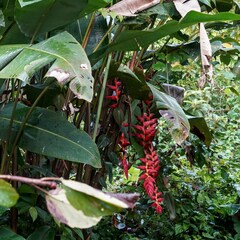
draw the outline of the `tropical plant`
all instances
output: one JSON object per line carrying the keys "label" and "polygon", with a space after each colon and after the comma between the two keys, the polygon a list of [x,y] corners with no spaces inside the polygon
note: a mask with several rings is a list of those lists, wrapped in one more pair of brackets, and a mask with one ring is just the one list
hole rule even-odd
{"label": "tropical plant", "polygon": [[[181,74],[190,64],[200,53],[202,66],[199,83],[202,88],[208,82],[213,83],[211,57],[211,46],[203,22],[209,23],[209,30],[218,27],[226,29],[236,28],[239,20],[239,5],[235,0],[230,3],[219,1],[193,1],[193,5],[181,0],[169,1],[136,1],[123,0],[119,2],[103,0],[96,1],[36,0],[5,0],[1,2],[0,77],[1,110],[0,114],[1,166],[0,184],[1,228],[0,234],[2,238],[52,239],[59,234],[64,239],[88,238],[91,231],[80,232],[79,228],[88,228],[98,223],[103,216],[119,212],[124,208],[132,208],[139,194],[110,194],[97,190],[107,186],[106,182],[113,179],[113,167],[121,163],[127,178],[131,166],[143,171],[139,177],[148,196],[146,206],[153,206],[157,213],[161,213],[164,187],[161,183],[160,159],[164,163],[158,150],[157,132],[160,115],[168,121],[169,130],[174,140],[178,145],[182,145],[192,132],[197,136],[209,147],[212,138],[202,114],[195,117],[189,114],[197,114],[189,107],[187,115],[180,105],[182,101],[182,89],[171,85]],[[215,53],[224,49],[224,57],[229,53],[239,51],[239,45],[233,38],[226,43],[232,46],[228,48],[224,40],[215,38]],[[200,27],[200,40],[196,35],[198,22]],[[200,42],[200,51],[191,52]],[[35,223],[31,229],[26,227],[30,221]],[[180,44],[171,45],[176,38]],[[232,21],[228,25],[221,21]],[[9,224],[14,232],[8,229]],[[12,185],[4,180],[12,181]],[[23,221],[18,217],[23,215]],[[47,208],[52,217],[46,212]],[[179,53],[169,54],[175,51]],[[164,82],[169,84],[160,85]],[[169,58],[173,60],[170,64]]]}

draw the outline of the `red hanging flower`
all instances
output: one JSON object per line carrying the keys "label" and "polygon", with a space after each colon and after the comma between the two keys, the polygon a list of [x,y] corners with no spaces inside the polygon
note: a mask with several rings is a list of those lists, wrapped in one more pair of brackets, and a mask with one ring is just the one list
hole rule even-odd
{"label": "red hanging flower", "polygon": [[119,100],[121,93],[121,82],[115,78],[114,81],[114,85],[111,85],[107,84],[107,87],[113,91],[113,94],[109,96],[104,97],[111,100],[113,100],[111,101],[116,102],[110,105],[110,108],[117,108]]}
{"label": "red hanging flower", "polygon": [[127,159],[127,155],[126,151],[127,147],[131,144],[130,143],[125,136],[124,133],[121,133],[119,137],[119,145],[121,149],[120,158],[123,168],[126,178],[128,179],[128,173],[129,165]]}

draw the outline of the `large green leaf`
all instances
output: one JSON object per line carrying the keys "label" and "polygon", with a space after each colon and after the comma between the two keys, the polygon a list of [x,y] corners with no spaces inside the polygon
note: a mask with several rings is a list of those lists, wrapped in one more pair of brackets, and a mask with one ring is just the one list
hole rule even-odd
{"label": "large green leaf", "polygon": [[201,13],[193,11],[191,11],[180,21],[169,21],[165,24],[161,26],[151,30],[144,30],[146,31],[138,30],[133,30],[125,31],[121,32],[115,40],[107,47],[101,49],[90,57],[91,62],[95,63],[105,52],[117,51],[121,50],[122,51],[135,51],[141,48],[147,48],[151,44],[156,41],[164,37],[175,33],[180,30],[195,24],[202,22],[227,21],[240,20],[240,15],[227,12],[223,13],[213,14],[215,15]]}
{"label": "large green leaf", "polygon": [[45,77],[55,77],[61,85],[70,81],[70,88],[78,98],[83,99],[87,101],[91,101],[93,96],[93,78],[91,74],[91,66],[85,52],[79,43],[71,35],[66,32],[63,32],[38,44],[32,46],[24,45],[8,45],[0,46],[0,68],[4,68],[0,72],[0,78],[17,78],[25,82],[29,81],[35,72],[50,63],[53,62]]}
{"label": "large green leaf", "polygon": [[0,227],[0,239],[3,240],[25,240],[25,238],[21,236],[16,234],[16,233],[12,231],[8,228],[4,227]]}
{"label": "large green leaf", "polygon": [[188,119],[186,115],[180,106],[177,102],[176,99],[158,90],[153,86],[149,84],[150,87],[153,94],[155,104],[160,113],[167,121],[169,125],[171,135],[178,144],[181,144],[189,135],[190,129],[190,125],[188,121]]}
{"label": "large green leaf", "polygon": [[[37,107],[32,113],[25,127],[19,142],[19,146],[32,152],[48,156],[67,160],[79,163],[86,163],[95,167],[101,167],[99,151],[97,147],[90,137],[83,131],[77,129],[63,117],[61,115],[49,110],[40,108]],[[8,104],[0,113],[0,139],[6,140],[8,137],[8,128],[12,113],[12,104]],[[30,109],[22,104],[18,104],[15,114],[12,130],[11,140],[13,140],[26,114]]]}
{"label": "large green leaf", "polygon": [[15,205],[16,204],[19,197],[19,196],[15,189],[7,182],[1,179],[0,180],[0,206],[5,207],[11,207]]}
{"label": "large green leaf", "polygon": [[207,147],[209,147],[212,140],[212,135],[204,118],[202,117],[187,116],[191,127],[191,132],[197,136],[198,136],[200,140],[201,140],[205,143]]}
{"label": "large green leaf", "polygon": [[49,240],[54,240],[55,238],[55,233],[54,228],[53,228],[49,226],[43,226],[41,227],[36,229],[27,239],[28,240],[44,240],[42,239]]}
{"label": "large green leaf", "polygon": [[100,221],[103,216],[115,213],[120,211],[124,208],[133,208],[139,196],[138,194],[111,194],[105,193],[86,184],[70,180],[67,180],[61,179],[63,189],[59,188],[50,191],[46,196],[46,200],[48,209],[51,214],[58,220],[62,223],[66,224],[71,227],[82,228],[88,228],[95,225]]}
{"label": "large green leaf", "polygon": [[66,0],[18,0],[16,5],[15,12],[15,18],[22,32],[29,36],[35,36],[49,31],[72,22],[78,18],[80,12],[87,6],[88,0],[70,0],[72,1]]}

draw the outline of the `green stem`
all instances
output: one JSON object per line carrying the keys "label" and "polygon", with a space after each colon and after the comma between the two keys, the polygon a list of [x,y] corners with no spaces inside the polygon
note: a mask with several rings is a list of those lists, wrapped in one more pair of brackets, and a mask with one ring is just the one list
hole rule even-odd
{"label": "green stem", "polygon": [[47,85],[39,95],[29,110],[24,119],[21,125],[14,142],[13,145],[12,150],[10,155],[10,159],[13,156],[14,150],[17,145],[22,133],[25,126],[31,114],[35,108],[37,104],[41,98],[46,92],[49,89],[50,85],[48,85],[48,87]]}
{"label": "green stem", "polygon": [[[12,127],[13,125],[14,115],[16,108],[17,104],[21,89],[21,82],[22,81],[18,80],[18,88],[16,93],[15,100],[13,106],[13,108],[10,121],[8,129],[8,133],[6,143],[4,150],[3,156],[1,164],[1,173],[5,172],[4,171],[5,165],[7,159],[7,155],[9,143],[11,136]],[[13,92],[12,98],[14,98],[14,94]],[[14,83],[12,87],[14,90]]]}
{"label": "green stem", "polygon": [[111,58],[111,54],[108,55],[108,56],[105,72],[103,81],[100,95],[99,100],[99,102],[97,112],[96,120],[94,128],[93,137],[93,141],[96,141],[96,138],[98,127],[99,122],[102,109],[102,106],[104,98],[105,90],[108,77],[109,70],[110,68]]}
{"label": "green stem", "polygon": [[96,46],[93,51],[93,53],[97,51],[105,39],[109,34],[112,30],[115,25],[111,25],[111,26],[107,31],[99,42]]}
{"label": "green stem", "polygon": [[82,46],[85,50],[90,34],[90,33],[92,29],[95,19],[95,12],[93,12],[91,16],[91,18],[88,25],[87,29],[82,42]]}

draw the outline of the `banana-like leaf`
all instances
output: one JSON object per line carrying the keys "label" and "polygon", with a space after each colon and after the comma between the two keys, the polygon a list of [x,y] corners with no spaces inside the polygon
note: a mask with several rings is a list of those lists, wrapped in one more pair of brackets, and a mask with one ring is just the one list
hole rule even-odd
{"label": "banana-like leaf", "polygon": [[23,45],[8,45],[0,46],[0,70],[0,78],[16,78],[26,82],[28,82],[35,72],[50,63],[52,64],[45,77],[53,77],[57,79],[60,84],[64,84],[70,81],[70,88],[79,99],[83,99],[90,102],[93,96],[93,78],[91,74],[91,66],[85,52],[79,43],[66,31],[33,46]]}
{"label": "banana-like leaf", "polygon": [[190,129],[190,125],[188,119],[186,115],[180,106],[174,98],[158,90],[153,86],[149,84],[150,87],[153,94],[154,101],[156,104],[156,106],[160,113],[167,121],[169,125],[170,132],[174,140],[179,144],[181,144],[189,135]]}
{"label": "banana-like leaf", "polygon": [[[79,163],[86,163],[96,168],[101,167],[100,158],[97,146],[85,132],[77,129],[63,117],[61,115],[49,110],[37,107],[30,116],[26,124],[19,142],[19,146],[24,149],[40,154]],[[12,104],[8,104],[0,113],[0,139],[5,140],[8,138],[8,128],[12,114]],[[26,114],[30,109],[22,104],[18,104],[14,117],[11,138],[10,140],[13,142]]]}
{"label": "banana-like leaf", "polygon": [[114,51],[136,51],[142,48],[147,48],[151,44],[156,41],[166,36],[170,35],[179,31],[180,30],[198,23],[203,22],[229,21],[240,20],[240,15],[228,12],[214,14],[214,15],[207,14],[194,11],[190,11],[181,21],[169,21],[165,24],[161,26],[154,29],[148,30],[133,30],[125,31],[121,32],[115,40],[108,46],[101,49],[95,53],[90,56],[89,57],[92,63],[96,63],[99,59],[107,53]]}
{"label": "banana-like leaf", "polygon": [[61,26],[71,23],[79,17],[79,13],[84,10],[87,5],[88,1],[86,0],[70,0],[72,1],[66,0],[18,0],[15,9],[15,18],[22,32],[28,36],[36,37],[37,35],[45,33],[54,29]]}
{"label": "banana-like leaf", "polygon": [[70,180],[66,180],[62,179],[62,185],[63,189],[58,188],[49,192],[46,196],[47,206],[50,213],[61,222],[66,224],[71,227],[84,228],[88,228],[95,225],[100,221],[103,216],[110,215],[116,212],[120,212],[124,208],[132,208],[139,197],[138,194],[109,194],[93,188],[83,183],[78,182]]}

